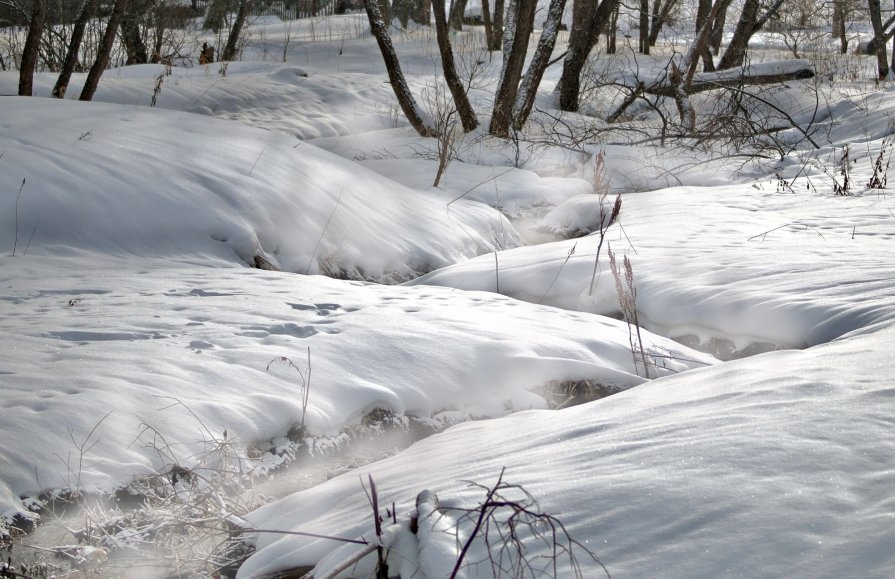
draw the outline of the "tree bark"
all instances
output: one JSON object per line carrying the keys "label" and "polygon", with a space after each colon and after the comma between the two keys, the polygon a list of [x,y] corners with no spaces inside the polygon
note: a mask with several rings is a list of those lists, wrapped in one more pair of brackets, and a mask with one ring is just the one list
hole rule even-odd
{"label": "tree bark", "polygon": [[635,87],[630,87],[631,93],[617,109],[607,117],[607,123],[615,122],[636,99],[640,94],[649,94],[677,99],[680,95],[682,86],[684,94],[688,96],[711,90],[726,88],[732,88],[736,89],[743,86],[752,86],[776,84],[797,80],[813,78],[815,74],[813,69],[807,66],[785,72],[753,73],[747,68],[741,71],[724,71],[708,73],[702,73],[694,77],[688,85],[682,82],[676,83],[663,77],[649,84],[642,82]]}
{"label": "tree bark", "polygon": [[225,47],[221,55],[220,60],[225,61],[231,61],[236,58],[238,50],[239,41],[248,13],[252,0],[240,0],[236,17],[229,33]]}
{"label": "tree bark", "polygon": [[81,43],[82,44],[87,22],[93,17],[97,0],[84,0],[73,27],[71,36],[62,68],[52,91],[52,96],[60,99],[64,97],[66,91],[72,75],[78,63]]}
{"label": "tree bark", "polygon": [[609,19],[610,13],[617,7],[619,0],[602,0],[597,6],[595,0],[574,0],[573,11],[573,20],[570,34],[568,50],[563,65],[563,69],[559,84],[560,100],[560,108],[564,111],[577,111],[580,88],[580,76],[591,50]]}
{"label": "tree bark", "polygon": [[121,41],[125,49],[127,56],[126,65],[141,64],[149,62],[149,55],[141,34],[140,27],[140,19],[146,15],[149,8],[149,3],[144,1],[130,0],[128,7],[123,16],[121,22]]}
{"label": "tree bark", "polygon": [[503,68],[495,95],[489,134],[499,137],[508,138],[512,119],[512,113],[525,60],[529,40],[533,27],[534,16],[537,5],[537,0],[510,0],[506,9]]}
{"label": "tree bark", "polygon": [[391,23],[392,19],[390,4],[389,0],[376,0],[378,3],[378,5],[382,19],[387,28]]}
{"label": "tree bark", "polygon": [[711,34],[709,42],[709,46],[713,55],[717,56],[720,52],[720,48],[723,40],[723,36],[727,13],[730,3],[726,2],[719,10],[714,20]]}
{"label": "tree bark", "polygon": [[431,0],[417,0],[418,5],[418,9],[414,11],[413,19],[419,24],[428,26],[430,24]]}
{"label": "tree bark", "polygon": [[649,35],[649,44],[651,47],[656,45],[660,31],[669,18],[671,12],[677,4],[677,0],[666,0],[663,4],[661,0],[654,0],[653,11]]}
{"label": "tree bark", "polygon": [[436,131],[423,120],[419,107],[410,91],[400,66],[399,60],[390,38],[386,24],[379,9],[379,0],[365,0],[364,4],[373,35],[376,39],[385,64],[389,79],[401,109],[410,123],[421,137],[432,137],[436,135]]}
{"label": "tree bark", "polygon": [[96,58],[89,72],[80,96],[78,100],[85,101],[91,101],[98,86],[99,81],[104,71],[108,65],[115,38],[122,16],[127,4],[127,0],[116,0],[105,31],[98,50]]}
{"label": "tree bark", "polygon": [[648,55],[650,51],[649,36],[649,0],[640,0],[639,19],[639,40],[638,44],[639,52],[643,54]]}
{"label": "tree bark", "polygon": [[848,40],[846,30],[847,9],[846,4],[846,0],[834,0],[833,8],[834,12],[833,17],[833,33],[840,41],[840,54],[847,54],[848,48]]}
{"label": "tree bark", "polygon": [[34,0],[28,32],[23,49],[20,69],[18,91],[18,96],[32,96],[33,90],[33,77],[36,69],[39,52],[40,42],[43,31],[46,14],[46,0]]}
{"label": "tree bark", "polygon": [[521,82],[513,109],[513,128],[518,131],[522,129],[530,114],[533,107],[538,88],[555,46],[564,9],[566,4],[566,0],[551,0],[548,12],[534,56]]}
{"label": "tree bark", "polygon": [[[713,24],[709,21],[711,13],[717,13],[717,9],[714,9],[712,0],[699,0],[695,24],[696,33],[700,35],[707,25],[710,32]],[[702,59],[704,64],[703,71],[710,72],[714,70],[714,64],[708,43],[708,38],[702,43],[698,52],[697,57]],[[721,2],[724,0],[717,0],[715,7]]]}
{"label": "tree bark", "polygon": [[[785,0],[775,0],[762,16],[758,18],[759,6],[759,0],[746,0],[732,40],[717,66],[718,70],[723,70],[740,66],[744,63],[749,40],[754,34],[760,30],[771,16],[777,12]],[[878,2],[880,0],[869,0]]]}
{"label": "tree bark", "polygon": [[868,0],[868,5],[872,27],[874,32],[874,37],[873,41],[875,54],[877,58],[878,70],[878,78],[882,80],[888,76],[889,72],[889,68],[885,32],[881,17],[881,9],[880,0]]}
{"label": "tree bark", "polygon": [[492,30],[491,41],[488,47],[488,51],[492,52],[501,50],[504,32],[503,28],[505,5],[504,0],[495,0],[494,11],[492,15],[493,28]]}
{"label": "tree bark", "polygon": [[492,44],[493,27],[490,9],[490,0],[481,0],[482,14],[483,24],[485,32],[486,42],[486,46],[490,48]]}
{"label": "tree bark", "polygon": [[450,27],[455,30],[459,31],[462,30],[463,22],[467,0],[453,0],[451,4],[451,10],[449,16]]}
{"label": "tree bark", "polygon": [[433,6],[437,40],[446,83],[450,91],[461,120],[464,132],[470,132],[478,126],[478,121],[466,94],[466,90],[456,71],[455,63],[449,36],[444,4],[442,0],[436,0]]}

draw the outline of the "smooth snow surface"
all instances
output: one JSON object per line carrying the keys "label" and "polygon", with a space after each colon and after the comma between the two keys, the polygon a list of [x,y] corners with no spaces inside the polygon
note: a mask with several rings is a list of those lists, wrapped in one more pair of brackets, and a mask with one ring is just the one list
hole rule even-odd
{"label": "smooth snow surface", "polygon": [[[493,484],[504,466],[506,481],[522,485],[537,498],[543,511],[559,516],[571,534],[592,549],[614,577],[672,576],[677,577],[887,577],[895,568],[892,487],[895,483],[892,459],[895,454],[892,378],[895,365],[889,351],[895,339],[891,329],[803,351],[777,352],[657,381],[593,403],[560,411],[533,411],[485,422],[461,425],[421,442],[401,454],[260,509],[250,517],[260,528],[301,530],[353,538],[374,536],[360,479],[372,473],[384,503],[396,502],[399,513],[407,514],[421,489],[433,490],[442,498],[474,508],[484,494],[461,481]],[[336,547],[332,541],[263,534],[257,538],[261,550],[241,569],[239,577],[253,577],[280,568],[314,561]],[[467,567],[470,576],[489,576],[489,565]],[[583,571],[586,577],[602,577],[601,569],[592,563]]]}

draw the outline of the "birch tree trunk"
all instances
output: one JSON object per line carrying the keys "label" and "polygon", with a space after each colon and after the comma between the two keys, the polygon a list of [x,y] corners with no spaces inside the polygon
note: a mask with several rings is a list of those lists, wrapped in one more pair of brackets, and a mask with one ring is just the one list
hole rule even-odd
{"label": "birch tree trunk", "polygon": [[489,133],[498,137],[508,138],[512,119],[512,114],[527,51],[528,43],[533,27],[534,16],[537,5],[537,0],[510,0],[507,5],[505,21],[503,67],[495,94]]}
{"label": "birch tree trunk", "polygon": [[551,0],[547,15],[535,53],[527,71],[522,79],[513,108],[513,128],[518,131],[522,129],[532,110],[537,91],[555,46],[563,13],[566,5],[566,0]]}
{"label": "birch tree trunk", "polygon": [[236,17],[229,33],[226,44],[221,56],[220,60],[225,61],[231,61],[235,59],[237,55],[240,37],[247,18],[249,8],[251,4],[251,0],[240,0]]}

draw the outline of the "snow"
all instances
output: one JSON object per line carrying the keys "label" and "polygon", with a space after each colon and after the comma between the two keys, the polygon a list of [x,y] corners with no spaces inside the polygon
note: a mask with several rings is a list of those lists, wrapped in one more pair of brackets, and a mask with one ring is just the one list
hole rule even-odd
{"label": "snow", "polygon": [[[599,204],[590,181],[596,146],[573,151],[522,143],[523,151],[479,133],[468,136],[437,189],[431,141],[420,139],[398,117],[375,44],[356,15],[291,26],[259,20],[242,62],[204,67],[142,65],[106,71],[93,104],[47,99],[56,75],[37,74],[34,98],[3,97],[0,140],[0,517],[26,516],[41,493],[75,488],[108,493],[147,473],[197,466],[223,437],[234,444],[241,468],[263,474],[278,464],[288,430],[303,421],[315,453],[346,443],[346,432],[377,408],[436,427],[468,419],[397,454],[240,516],[259,528],[374,540],[371,511],[360,481],[373,476],[383,505],[398,507],[382,538],[402,576],[442,576],[472,528],[460,509],[475,507],[496,479],[521,485],[615,576],[892,576],[893,394],[895,319],[895,207],[887,190],[866,189],[873,160],[891,135],[892,87],[828,90],[820,101],[799,82],[773,96],[795,120],[814,123],[817,150],[792,131],[780,135],[796,149],[782,158],[712,158],[711,152],[619,143],[604,146],[610,204],[622,193],[620,220],[609,227],[597,260]],[[305,565],[334,570],[363,547],[294,535],[258,533],[241,578]],[[645,353],[656,364],[649,379],[638,374],[609,266],[609,250],[632,261]],[[411,92],[419,98],[434,81],[434,35],[420,30],[394,37]],[[574,408],[550,409],[544,387],[563,382],[591,381],[621,392]],[[478,113],[486,116],[501,60],[496,57],[481,68],[487,81],[469,92]],[[846,143],[852,155],[853,196],[835,196],[832,184]],[[492,576],[477,542],[461,570],[468,578]],[[600,565],[578,552],[585,577],[603,576]],[[0,71],[0,93],[14,93],[18,75]],[[550,68],[540,91],[550,93],[560,68]],[[375,564],[369,556],[352,567],[359,576]],[[282,271],[253,269],[257,255]],[[68,94],[77,95],[84,75],[76,75]],[[544,546],[523,533],[532,554]],[[160,78],[157,107],[147,106]],[[281,63],[286,33],[294,42]]]}

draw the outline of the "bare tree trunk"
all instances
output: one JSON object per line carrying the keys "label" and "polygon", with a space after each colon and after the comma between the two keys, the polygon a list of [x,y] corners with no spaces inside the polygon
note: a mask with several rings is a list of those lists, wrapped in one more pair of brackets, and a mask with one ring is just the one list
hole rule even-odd
{"label": "bare tree trunk", "polygon": [[[724,70],[740,66],[744,63],[748,44],[752,36],[762,28],[769,18],[778,11],[784,0],[775,0],[761,17],[757,17],[759,9],[759,0],[746,0],[733,37],[727,49],[718,64],[718,70]],[[878,2],[879,0],[871,0]]]}
{"label": "bare tree trunk", "polygon": [[730,3],[726,2],[718,11],[713,23],[712,31],[709,41],[709,46],[713,55],[717,56],[720,52],[720,48],[723,40],[723,36],[727,13]]}
{"label": "bare tree trunk", "polygon": [[433,7],[437,39],[446,83],[450,91],[461,120],[464,132],[470,132],[479,125],[474,111],[468,100],[465,88],[457,73],[449,37],[445,10],[443,0],[436,0]]}
{"label": "bare tree trunk", "polygon": [[487,49],[492,52],[501,50],[503,41],[504,29],[503,31],[504,13],[504,8],[505,4],[504,0],[495,0],[495,5],[492,17],[493,26],[491,38],[491,41]]}
{"label": "bare tree trunk", "polygon": [[225,61],[232,61],[237,57],[239,41],[248,13],[252,0],[240,0],[236,17],[229,33],[225,47],[221,55],[220,60]]}
{"label": "bare tree trunk", "polygon": [[415,7],[412,0],[394,0],[393,5],[393,10],[403,30],[406,29],[408,25]]}
{"label": "bare tree trunk", "polygon": [[847,54],[848,48],[848,41],[846,31],[846,22],[847,14],[845,0],[834,0],[833,7],[833,35],[840,40],[840,54]]}
{"label": "bare tree trunk", "polygon": [[449,20],[451,28],[458,31],[462,30],[463,22],[467,0],[454,0],[451,4],[451,10],[449,16]]}
{"label": "bare tree trunk", "polygon": [[649,0],[640,0],[639,19],[639,37],[638,48],[640,53],[648,55],[650,47],[649,40]]}
{"label": "bare tree trunk", "polygon": [[606,28],[607,42],[607,54],[617,54],[617,26],[619,15],[619,7],[618,3],[610,14],[608,24]]}
{"label": "bare tree trunk", "polygon": [[418,0],[418,10],[415,9],[413,19],[419,24],[426,25],[430,25],[431,0]]}
{"label": "bare tree trunk", "polygon": [[78,100],[85,101],[91,101],[98,86],[99,81],[104,71],[108,65],[115,38],[120,21],[127,4],[127,0],[116,0],[105,31],[98,50],[96,58],[89,72],[80,96]]}
{"label": "bare tree trunk", "polygon": [[400,66],[399,60],[390,38],[386,24],[379,9],[379,0],[365,0],[364,4],[373,35],[376,39],[385,64],[389,79],[401,109],[410,123],[421,137],[431,137],[436,135],[436,131],[423,120],[419,107],[410,91]]}
{"label": "bare tree trunk", "polygon": [[78,63],[80,48],[82,43],[87,22],[93,17],[97,0],[85,0],[82,5],[77,18],[73,26],[72,33],[67,50],[65,59],[62,68],[52,91],[52,96],[63,99],[74,70]]}
{"label": "bare tree trunk", "polygon": [[577,111],[580,88],[580,76],[591,50],[609,19],[610,13],[617,7],[619,0],[602,0],[599,5],[595,5],[595,0],[574,0],[573,11],[573,20],[570,34],[568,50],[563,65],[563,70],[559,84],[560,100],[560,109],[566,111]]}
{"label": "bare tree trunk", "polygon": [[518,131],[522,129],[530,114],[533,107],[538,88],[555,46],[565,6],[567,0],[551,0],[547,15],[535,53],[527,71],[522,79],[513,108],[513,128]]}
{"label": "bare tree trunk", "polygon": [[678,0],[665,0],[664,3],[660,0],[654,0],[653,9],[649,34],[649,44],[651,47],[656,45],[660,31],[669,18],[671,12],[677,4]]}
{"label": "bare tree trunk", "polygon": [[[711,0],[699,0],[695,24],[695,29],[698,35],[703,31],[707,23],[710,31],[713,26],[709,19],[714,7]],[[697,57],[702,58],[704,65],[703,70],[707,72],[714,72],[714,63],[707,41],[700,46]],[[718,3],[724,0],[717,0]],[[717,13],[716,9],[713,13]]]}
{"label": "bare tree trunk", "polygon": [[18,92],[18,96],[32,96],[33,90],[33,78],[37,65],[41,38],[43,31],[46,13],[46,0],[34,0],[28,32],[23,49],[20,68]]}
{"label": "bare tree trunk", "polygon": [[379,9],[382,16],[383,21],[387,27],[390,25],[392,21],[391,9],[389,0],[377,0]]}
{"label": "bare tree trunk", "polygon": [[533,23],[537,0],[510,0],[506,10],[503,67],[495,94],[489,133],[498,137],[508,137],[512,119],[512,112],[525,60],[530,35],[533,29]]}
{"label": "bare tree trunk", "polygon": [[204,28],[213,30],[216,34],[223,26],[224,22],[224,17],[230,5],[229,0],[208,0],[206,6],[206,12],[203,24]]}
{"label": "bare tree trunk", "polygon": [[872,27],[874,32],[874,46],[878,67],[878,75],[879,79],[885,79],[889,73],[889,68],[885,32],[881,17],[881,9],[880,0],[868,0],[868,5]]}
{"label": "bare tree trunk", "polygon": [[150,7],[150,2],[138,2],[135,0],[130,0],[129,5],[122,18],[121,25],[121,41],[125,49],[127,56],[126,65],[141,64],[149,62],[149,57],[147,49],[142,37],[139,24],[141,18],[145,16]]}
{"label": "bare tree trunk", "polygon": [[486,39],[486,46],[490,48],[492,41],[493,29],[490,8],[490,0],[481,0],[482,16]]}

